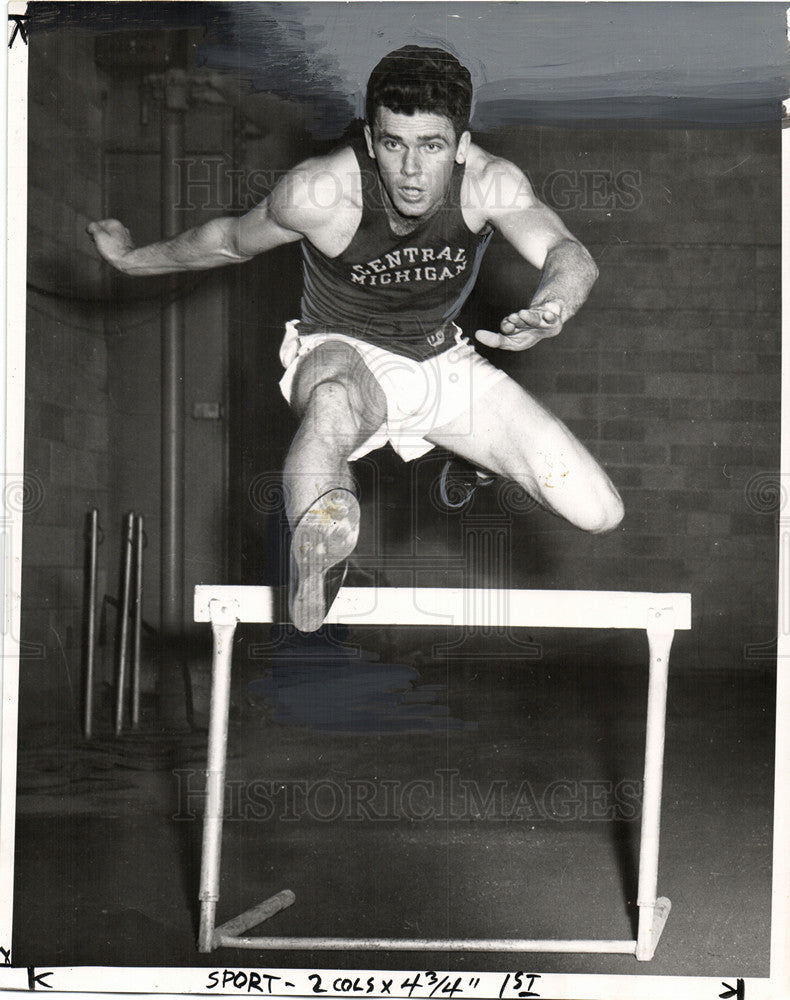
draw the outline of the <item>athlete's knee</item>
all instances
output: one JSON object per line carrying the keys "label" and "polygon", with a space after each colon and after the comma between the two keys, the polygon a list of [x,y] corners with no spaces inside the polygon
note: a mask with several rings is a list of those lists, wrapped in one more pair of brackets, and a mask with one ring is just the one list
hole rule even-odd
{"label": "athlete's knee", "polygon": [[297,370],[292,389],[290,402],[294,410],[300,415],[305,412],[311,403],[316,403],[324,397],[341,399],[343,390],[348,397],[344,380],[338,373],[330,368],[320,371],[314,366],[312,358],[308,358]]}
{"label": "athlete's knee", "polygon": [[621,498],[616,490],[611,484],[607,484],[606,488],[602,489],[595,499],[596,503],[592,504],[586,522],[579,525],[589,532],[596,534],[604,534],[612,531],[620,524],[624,516],[624,506]]}
{"label": "athlete's knee", "polygon": [[330,407],[351,410],[348,387],[344,380],[335,376],[328,376],[324,379],[315,382],[309,392],[308,402],[319,407]]}
{"label": "athlete's knee", "polygon": [[602,469],[598,475],[594,475],[586,480],[582,489],[566,493],[561,489],[538,488],[537,494],[548,509],[570,521],[575,527],[592,534],[604,534],[612,531],[622,522],[624,515],[624,507],[621,497]]}
{"label": "athlete's knee", "polygon": [[348,407],[355,416],[358,424],[380,426],[386,416],[386,400],[380,387],[357,353],[351,349],[344,354],[345,364],[340,365],[338,358],[330,353],[322,356],[320,348],[330,345],[322,345],[305,358],[297,372],[291,396],[291,405],[300,416],[311,404]]}
{"label": "athlete's knee", "polygon": [[358,423],[351,405],[347,386],[340,380],[328,378],[313,385],[302,409],[301,417],[303,429],[309,433],[312,438],[320,440],[329,447],[337,446],[342,448],[346,443],[348,438],[356,435]]}
{"label": "athlete's knee", "polygon": [[342,381],[329,379],[316,385],[301,416],[300,428],[297,437],[300,442],[310,442],[312,448],[319,447],[326,456],[338,460],[348,460],[352,453],[382,426],[383,418],[372,423],[368,415],[361,415],[353,404],[352,394]]}

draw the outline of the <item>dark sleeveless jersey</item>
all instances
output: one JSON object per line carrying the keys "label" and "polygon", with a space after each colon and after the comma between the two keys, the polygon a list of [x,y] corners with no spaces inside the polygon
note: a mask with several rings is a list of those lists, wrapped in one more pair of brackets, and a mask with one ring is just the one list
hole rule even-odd
{"label": "dark sleeveless jersey", "polygon": [[302,241],[304,282],[300,333],[331,332],[346,334],[420,361],[454,346],[451,325],[473,288],[483,255],[493,232],[489,225],[476,235],[466,226],[460,205],[460,189],[464,174],[464,165],[455,164],[444,204],[428,219],[406,236],[397,236],[391,230],[384,205],[384,196],[376,165],[363,146],[353,145],[361,173],[363,204],[361,222],[348,248],[335,258],[327,257],[306,240]]}

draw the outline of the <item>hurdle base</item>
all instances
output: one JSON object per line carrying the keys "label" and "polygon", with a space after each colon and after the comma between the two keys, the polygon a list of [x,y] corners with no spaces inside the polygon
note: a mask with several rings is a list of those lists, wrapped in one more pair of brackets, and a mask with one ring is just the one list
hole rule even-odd
{"label": "hurdle base", "polygon": [[279,892],[214,929],[213,925],[215,902],[205,902],[202,907],[198,946],[200,952],[207,953],[219,947],[244,947],[248,945],[240,944],[241,936],[247,931],[259,925],[295,902],[296,897],[292,890],[287,889]]}
{"label": "hurdle base", "polygon": [[449,952],[472,952],[531,953],[616,954],[635,955],[637,944],[636,940],[560,940],[538,939],[436,939],[309,937],[239,937],[224,935],[220,938],[218,931],[215,947],[231,947],[256,950],[304,951],[337,951],[341,950],[378,951]]}
{"label": "hurdle base", "polygon": [[653,905],[640,905],[640,923],[638,940],[636,946],[635,954],[638,961],[648,961],[652,960],[671,909],[671,901],[665,897],[659,897]]}

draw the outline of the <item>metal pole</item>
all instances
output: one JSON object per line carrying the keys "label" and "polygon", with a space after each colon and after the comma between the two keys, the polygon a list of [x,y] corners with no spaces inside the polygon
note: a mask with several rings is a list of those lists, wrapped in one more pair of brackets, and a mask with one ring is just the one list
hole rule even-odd
{"label": "metal pole", "polygon": [[119,736],[123,727],[128,631],[130,603],[133,524],[134,514],[130,513],[125,516],[122,549],[121,594],[118,604],[118,622],[116,660],[115,736]]}
{"label": "metal pole", "polygon": [[[161,635],[167,650],[160,667],[160,713],[165,723],[180,719],[184,705],[182,666],[172,660],[182,655],[184,580],[184,328],[183,307],[177,293],[178,287],[173,277],[167,283],[167,299],[163,305],[161,324],[161,589]],[[178,209],[177,160],[182,157],[184,145],[184,110],[186,106],[186,76],[183,70],[170,69],[165,80],[165,98],[161,111],[161,226],[164,238],[175,236],[181,227]]]}
{"label": "metal pole", "polygon": [[89,547],[88,568],[86,643],[84,654],[84,737],[91,740],[93,733],[93,710],[96,616],[97,569],[98,553],[98,510],[94,508],[88,513],[88,543]]}
{"label": "metal pole", "polygon": [[144,543],[143,518],[141,514],[134,519],[134,597],[132,605],[132,729],[139,730],[140,714],[140,681],[141,659],[141,638],[143,583],[143,555]]}

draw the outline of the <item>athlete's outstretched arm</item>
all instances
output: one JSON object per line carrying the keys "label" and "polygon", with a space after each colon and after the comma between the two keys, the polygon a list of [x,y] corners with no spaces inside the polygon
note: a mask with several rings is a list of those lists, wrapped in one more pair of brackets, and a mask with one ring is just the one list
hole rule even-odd
{"label": "athlete's outstretched arm", "polygon": [[528,307],[517,310],[501,320],[499,333],[484,330],[478,331],[477,338],[489,346],[512,350],[525,350],[546,337],[557,336],[566,321],[577,312],[586,299],[598,275],[598,270],[590,254],[570,233],[555,212],[537,199],[528,180],[520,170],[506,161],[493,161],[488,169],[499,173],[496,185],[488,184],[486,190],[496,190],[498,197],[488,210],[488,218],[524,259],[543,271],[539,286]]}
{"label": "athlete's outstretched arm", "polygon": [[309,162],[291,171],[264,201],[243,217],[220,217],[188,230],[172,238],[136,248],[129,231],[119,220],[109,219],[91,223],[87,229],[102,257],[123,273],[134,276],[155,275],[205,269],[246,261],[258,254],[283,244],[301,239],[314,223],[315,210],[306,196],[312,175]]}

